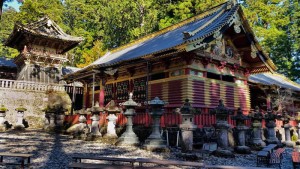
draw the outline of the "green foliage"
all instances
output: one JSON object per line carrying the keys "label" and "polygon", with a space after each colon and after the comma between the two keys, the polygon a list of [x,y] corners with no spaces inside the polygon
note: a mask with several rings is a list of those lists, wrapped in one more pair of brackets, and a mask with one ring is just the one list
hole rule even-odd
{"label": "green foliage", "polygon": [[285,1],[277,0],[258,0],[254,1],[250,0],[244,0],[243,3],[245,13],[260,42],[264,49],[270,56],[275,63],[278,68],[278,72],[281,73],[294,80],[300,79],[300,53],[299,55],[300,49],[299,41],[300,33],[299,25],[300,21],[300,8],[298,0],[289,0]]}
{"label": "green foliage", "polygon": [[18,51],[14,49],[7,47],[4,46],[3,42],[8,38],[12,31],[14,26],[14,22],[16,21],[17,17],[17,11],[11,8],[10,8],[6,10],[5,10],[0,21],[0,57],[4,57],[13,58],[17,56],[18,55]]}

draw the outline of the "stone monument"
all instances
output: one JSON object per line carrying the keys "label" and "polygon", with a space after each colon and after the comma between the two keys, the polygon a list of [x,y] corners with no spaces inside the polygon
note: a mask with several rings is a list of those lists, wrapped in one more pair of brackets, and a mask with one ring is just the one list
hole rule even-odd
{"label": "stone monument", "polygon": [[300,144],[300,112],[297,112],[297,114],[296,119],[295,119],[298,124],[297,126],[298,132],[298,139],[296,143],[299,144]]}
{"label": "stone monument", "polygon": [[211,114],[215,114],[216,116],[216,129],[219,130],[218,137],[218,141],[217,139],[218,144],[218,148],[215,152],[215,155],[219,156],[228,157],[232,157],[234,156],[232,150],[229,146],[228,137],[228,131],[230,127],[230,123],[229,125],[227,119],[230,114],[232,114],[232,111],[231,111],[225,107],[222,100],[220,100],[219,103],[219,105],[214,109],[210,111]]}
{"label": "stone monument", "polygon": [[87,137],[89,132],[90,132],[90,130],[86,122],[87,122],[87,118],[86,117],[89,113],[83,109],[79,111],[79,123],[77,127],[77,128],[73,134],[74,138],[79,139],[86,140]]}
{"label": "stone monument", "polygon": [[265,114],[264,118],[266,122],[266,126],[268,131],[268,139],[265,141],[269,144],[279,144],[279,141],[277,137],[276,138],[276,133],[275,129],[276,125],[276,119],[280,118],[275,114],[274,114],[272,109],[268,109],[266,114]]}
{"label": "stone monument", "polygon": [[189,99],[186,99],[184,105],[180,108],[180,112],[182,116],[182,122],[179,127],[180,127],[181,131],[182,141],[182,152],[191,152],[193,149],[193,131],[196,130],[197,126],[194,123],[194,118],[195,110],[191,105],[189,102]]}
{"label": "stone monument", "polygon": [[108,121],[107,129],[107,133],[106,133],[105,137],[112,138],[118,138],[117,134],[116,133],[115,125],[116,125],[117,118],[116,114],[121,112],[121,109],[118,108],[115,103],[114,100],[111,100],[110,103],[109,103],[107,108],[105,109],[108,114],[108,117],[106,118]]}
{"label": "stone monument", "polygon": [[100,132],[100,128],[99,124],[100,118],[100,113],[104,111],[102,107],[99,106],[99,102],[96,102],[94,106],[91,109],[92,114],[91,121],[92,119],[91,130],[91,136],[94,138],[92,139],[97,138],[102,136]]}
{"label": "stone monument", "polygon": [[284,144],[289,147],[294,147],[295,145],[295,144],[291,139],[290,128],[292,127],[289,123],[292,118],[293,117],[289,116],[287,112],[285,111],[284,110],[282,118],[283,124],[282,128],[283,126],[285,133],[285,139]]}
{"label": "stone monument", "polygon": [[125,102],[124,103],[123,105],[125,106],[126,110],[124,114],[125,115],[127,119],[126,130],[118,140],[116,144],[119,145],[126,145],[135,146],[139,145],[139,141],[137,136],[136,135],[133,131],[133,116],[136,114],[135,109],[138,105],[132,98],[133,94],[131,92],[129,95],[129,100]]}
{"label": "stone monument", "polygon": [[254,112],[251,113],[250,116],[252,124],[253,133],[253,137],[252,141],[251,141],[254,146],[264,147],[266,145],[264,141],[262,139],[262,119],[264,118],[262,112],[260,111],[258,106],[256,106]]}
{"label": "stone monument", "polygon": [[0,110],[0,133],[1,131],[5,131],[7,130],[9,126],[11,126],[6,120],[5,118],[6,114],[6,112],[9,110],[3,106],[5,105],[1,105]]}
{"label": "stone monument", "polygon": [[[21,130],[23,130],[28,127],[28,123],[26,123],[26,121],[24,119],[24,112],[28,110],[27,109],[21,106],[15,109],[17,112],[16,116],[17,116],[16,124],[14,125],[14,129]],[[26,124],[27,124],[27,126],[23,125]]]}
{"label": "stone monument", "polygon": [[151,109],[152,109],[150,114],[153,120],[152,128],[152,132],[150,136],[145,140],[145,144],[144,145],[145,149],[152,151],[168,151],[167,144],[166,146],[166,141],[162,139],[160,132],[160,119],[163,114],[163,107],[165,103],[157,97],[154,98],[154,99],[150,101],[150,103]]}
{"label": "stone monument", "polygon": [[236,129],[238,132],[238,142],[237,140],[238,145],[235,147],[235,151],[239,153],[248,154],[252,153],[249,147],[245,145],[245,132],[248,128],[245,124],[245,120],[251,119],[248,116],[244,115],[241,109],[242,108],[238,108],[236,116],[232,116],[232,119],[236,121]]}

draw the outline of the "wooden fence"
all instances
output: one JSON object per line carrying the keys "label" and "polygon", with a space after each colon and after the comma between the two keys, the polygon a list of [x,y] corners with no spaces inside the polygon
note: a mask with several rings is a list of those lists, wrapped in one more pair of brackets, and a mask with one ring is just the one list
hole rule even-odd
{"label": "wooden fence", "polygon": [[[178,127],[181,123],[182,119],[180,114],[172,113],[164,113],[162,117],[161,118],[161,127],[165,128],[166,127]],[[198,128],[214,126],[215,123],[216,125],[216,119],[215,115],[213,115],[206,113],[202,113],[204,114],[196,114],[194,119],[195,125],[199,126],[198,127]],[[152,119],[149,113],[138,113],[134,116],[133,120],[133,124],[136,125],[148,127],[152,125]],[[118,117],[117,122],[117,126],[122,126],[126,125],[127,120],[124,114],[120,113],[116,116]],[[66,122],[74,124],[78,123],[78,121],[79,115],[67,115],[65,119]],[[100,119],[99,124],[103,126],[107,124],[106,116],[107,118],[107,113],[103,113],[105,114],[100,114]],[[228,122],[233,128],[236,124],[235,121],[231,119],[230,115],[228,118]],[[276,123],[278,127],[281,127],[283,124],[281,120],[277,120]],[[90,120],[91,115],[87,115],[87,123],[91,125],[91,118]],[[297,122],[291,119],[290,124],[293,126],[297,126]],[[246,120],[246,126],[250,127],[251,125],[251,120]],[[265,123],[263,119],[262,125],[265,127]]]}

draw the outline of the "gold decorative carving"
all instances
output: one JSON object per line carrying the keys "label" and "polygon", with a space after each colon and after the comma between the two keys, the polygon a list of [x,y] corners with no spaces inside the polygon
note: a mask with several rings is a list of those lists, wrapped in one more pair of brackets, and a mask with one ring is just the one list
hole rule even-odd
{"label": "gold decorative carving", "polygon": [[257,56],[257,51],[254,45],[252,43],[251,46],[251,56],[254,60]]}

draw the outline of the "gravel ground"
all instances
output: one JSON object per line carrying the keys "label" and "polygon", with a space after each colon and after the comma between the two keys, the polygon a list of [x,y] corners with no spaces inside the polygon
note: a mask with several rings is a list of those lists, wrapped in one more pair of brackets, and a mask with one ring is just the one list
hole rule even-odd
{"label": "gravel ground", "polygon": [[[51,134],[38,130],[27,130],[21,132],[11,131],[0,133],[0,152],[23,153],[31,153],[35,155],[31,159],[32,164],[30,168],[35,169],[65,169],[72,160],[72,156],[78,154],[82,154],[99,156],[126,157],[126,158],[130,157],[134,158],[137,157],[141,157],[163,159],[177,159],[182,160],[175,154],[179,154],[179,150],[174,148],[171,149],[171,153],[153,153],[134,147],[119,147],[98,142],[91,142],[71,139],[73,137],[66,135],[59,135]],[[222,158],[211,156],[205,156],[203,160],[205,164],[220,165],[245,166],[256,166],[256,151],[249,155],[238,155],[234,158]],[[292,149],[288,147],[283,157],[282,169],[292,169],[291,155]],[[5,166],[0,167],[1,168],[17,168],[13,166],[9,167]],[[8,159],[12,162],[17,159]],[[8,161],[5,157],[4,162]],[[277,166],[270,166],[276,168],[274,167],[280,168]]]}

